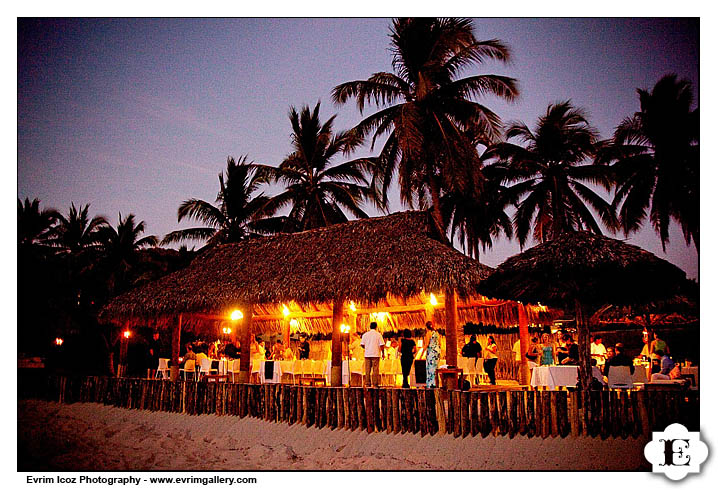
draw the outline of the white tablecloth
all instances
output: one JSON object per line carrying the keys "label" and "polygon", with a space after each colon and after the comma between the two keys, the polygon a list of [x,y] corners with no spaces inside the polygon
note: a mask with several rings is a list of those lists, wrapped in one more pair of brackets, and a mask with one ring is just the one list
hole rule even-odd
{"label": "white tablecloth", "polygon": [[[349,385],[350,373],[350,368],[349,361],[344,360],[342,363],[342,385]],[[326,382],[328,386],[331,381],[331,371],[332,361],[327,361],[325,370]]]}
{"label": "white tablecloth", "polygon": [[[544,386],[553,389],[559,386],[570,387],[576,387],[578,380],[578,366],[538,366],[533,368],[530,385],[534,387],[539,386]],[[595,378],[603,383],[603,378],[600,370],[594,366],[592,370],[593,376]]]}
{"label": "white tablecloth", "polygon": [[[261,383],[280,383],[282,371],[281,366],[281,362],[271,361],[261,361],[260,364],[259,374]],[[269,379],[265,379],[265,366],[267,362],[274,362],[273,378]]]}

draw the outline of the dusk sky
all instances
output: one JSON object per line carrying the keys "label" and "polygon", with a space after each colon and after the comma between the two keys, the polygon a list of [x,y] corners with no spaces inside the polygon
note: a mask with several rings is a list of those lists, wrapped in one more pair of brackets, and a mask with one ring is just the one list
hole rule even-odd
{"label": "dusk sky", "polygon": [[[345,81],[365,79],[377,71],[392,71],[388,36],[391,19],[181,19],[22,20],[18,21],[18,198],[39,198],[44,207],[53,207],[66,214],[72,200],[77,205],[91,203],[90,213],[105,215],[114,226],[119,214],[133,213],[147,224],[147,232],[161,237],[173,230],[192,226],[194,222],[177,223],[177,208],[184,199],[194,197],[213,202],[219,189],[217,175],[225,168],[227,156],[247,155],[256,162],[277,165],[290,151],[289,107],[322,102],[321,120],[338,113],[334,129],[349,129],[362,118],[352,103],[335,107],[330,96],[332,88]],[[511,65],[488,63],[461,74],[492,73],[514,77],[519,80],[521,97],[511,105],[490,97],[480,100],[507,121],[522,120],[532,127],[550,103],[569,99],[589,112],[589,120],[607,139],[621,120],[640,109],[636,88],[651,89],[661,76],[672,72],[693,82],[695,105],[699,104],[699,32],[697,19],[475,19],[478,39],[500,38],[513,50]],[[692,278],[698,277],[698,258],[694,244],[687,247],[679,228],[673,225],[666,254],[649,222],[640,233],[627,240],[677,264]],[[480,260],[493,267],[520,250],[516,242],[499,241]],[[390,211],[403,209],[394,191]],[[367,146],[354,156],[373,155]]]}

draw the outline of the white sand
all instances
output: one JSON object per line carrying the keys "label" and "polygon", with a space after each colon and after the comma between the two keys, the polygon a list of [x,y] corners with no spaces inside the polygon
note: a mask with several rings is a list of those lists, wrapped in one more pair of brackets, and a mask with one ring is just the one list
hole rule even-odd
{"label": "white sand", "polygon": [[572,438],[480,437],[455,438],[449,435],[423,437],[411,434],[370,434],[360,431],[321,429],[267,422],[251,418],[209,415],[193,416],[181,414],[121,409],[92,403],[66,405],[32,400],[18,401],[18,435],[20,470],[27,470],[257,470],[261,469],[360,470],[484,470],[557,469],[580,470],[650,470],[643,456],[644,440],[628,439]]}

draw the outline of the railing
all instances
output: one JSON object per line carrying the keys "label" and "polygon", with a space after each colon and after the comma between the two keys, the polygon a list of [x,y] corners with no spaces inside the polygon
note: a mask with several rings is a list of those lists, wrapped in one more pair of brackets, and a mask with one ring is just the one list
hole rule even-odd
{"label": "railing", "polygon": [[497,391],[455,391],[418,389],[317,387],[280,384],[248,384],[155,380],[124,378],[51,376],[24,388],[20,380],[20,397],[35,397],[67,403],[92,402],[124,408],[196,414],[230,415],[312,427],[395,433],[452,434],[456,437],[498,435],[540,437],[590,436],[595,437],[639,437],[655,430],[664,430],[670,423],[679,422],[689,427],[698,425],[697,403],[687,401],[683,393],[670,391],[594,391],[587,396],[578,391],[547,391],[525,390]]}

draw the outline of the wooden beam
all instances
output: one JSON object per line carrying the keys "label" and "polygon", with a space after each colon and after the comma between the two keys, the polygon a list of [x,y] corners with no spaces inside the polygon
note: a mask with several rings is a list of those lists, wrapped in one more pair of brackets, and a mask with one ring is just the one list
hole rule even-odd
{"label": "wooden beam", "polygon": [[520,355],[519,378],[519,383],[522,385],[528,385],[530,381],[529,376],[529,372],[528,361],[525,354],[528,352],[529,344],[528,318],[526,310],[524,305],[519,303],[517,306],[518,310],[518,317],[520,341]]}
{"label": "wooden beam", "polygon": [[[458,346],[457,340],[458,320],[457,298],[455,290],[451,288],[446,288],[446,324],[445,328],[446,338],[446,361],[449,367],[456,367],[458,364],[457,354]],[[457,380],[452,376],[447,378],[447,388],[452,389],[456,389],[457,385]]]}
{"label": "wooden beam", "polygon": [[252,341],[251,342],[252,311],[252,307],[251,303],[246,303],[242,311],[243,313],[243,318],[239,320],[240,356],[240,364],[239,383],[248,383],[251,372],[251,363],[250,352]]}
{"label": "wooden beam", "polygon": [[333,301],[332,314],[332,339],[331,350],[332,354],[331,377],[331,386],[342,387],[342,340],[341,325],[343,321],[344,311],[344,301],[341,297]]}
{"label": "wooden beam", "polygon": [[182,314],[179,314],[177,321],[172,331],[171,357],[170,378],[172,381],[176,381],[179,376],[179,358],[181,338],[182,320]]}

